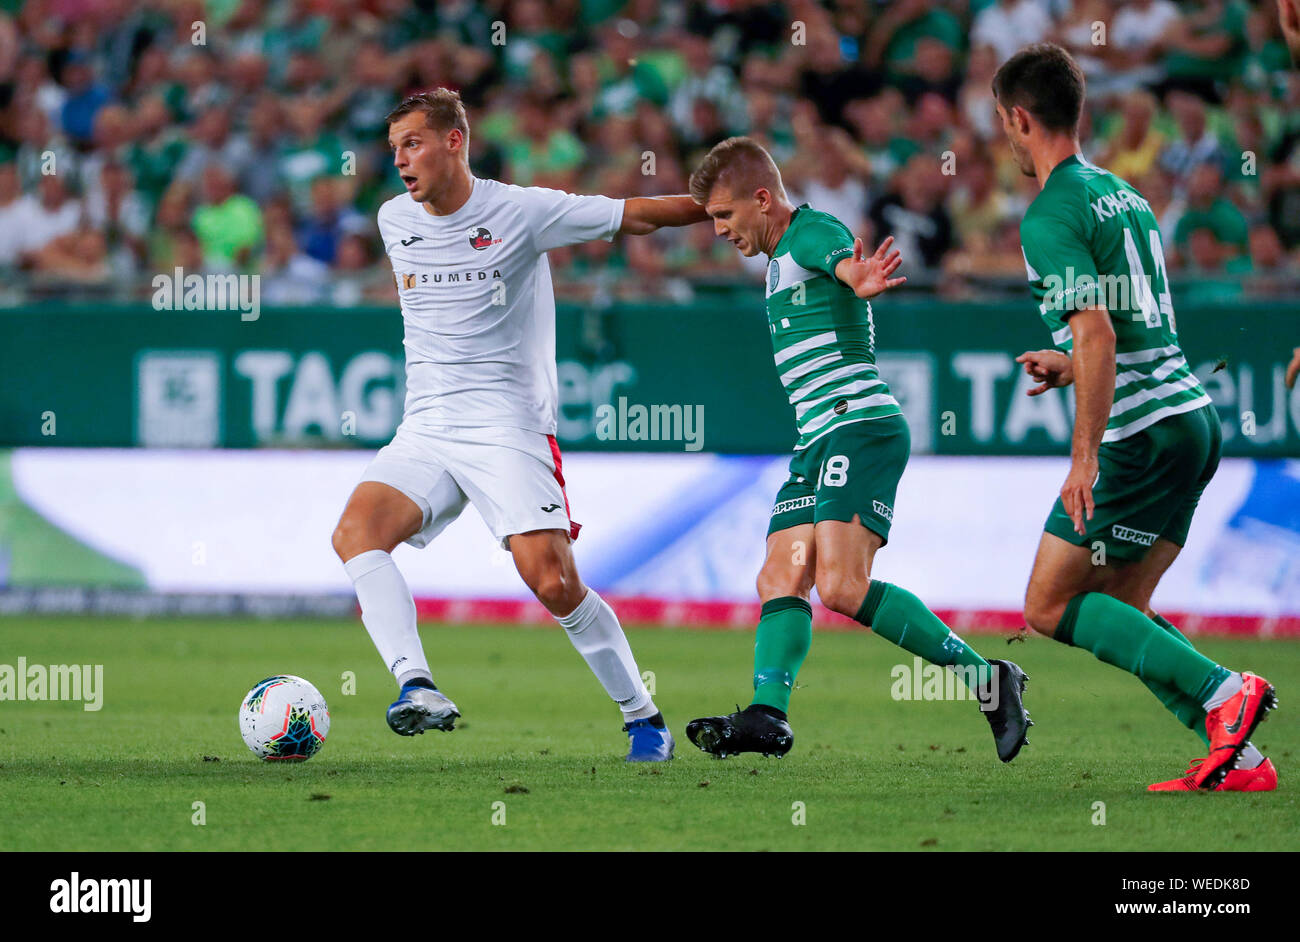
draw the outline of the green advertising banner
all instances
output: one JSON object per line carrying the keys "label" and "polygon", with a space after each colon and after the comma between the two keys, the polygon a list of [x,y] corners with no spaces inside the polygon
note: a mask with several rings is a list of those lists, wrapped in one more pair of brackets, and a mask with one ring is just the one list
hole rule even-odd
{"label": "green advertising banner", "polygon": [[[35,305],[0,311],[4,339],[0,362],[0,446],[301,447],[375,447],[388,441],[401,416],[404,394],[401,314],[394,308],[265,309],[248,321],[237,311],[159,311],[142,306]],[[745,291],[693,303],[622,304],[600,309],[561,304],[557,316],[558,438],[569,449],[683,451],[774,454],[788,451],[796,440],[792,412],[777,382],[760,293]],[[1021,351],[1051,346],[1047,332],[1028,302],[972,303],[890,298],[875,307],[876,342],[882,372],[909,417],[916,454],[1063,454],[1068,450],[1073,397],[1063,390],[1032,398],[1024,394],[1032,384],[1013,360]],[[1300,389],[1287,390],[1282,379],[1293,347],[1300,344],[1300,319],[1283,301],[1178,308],[1179,335],[1189,361],[1219,407],[1228,454],[1254,457],[1300,455]]]}

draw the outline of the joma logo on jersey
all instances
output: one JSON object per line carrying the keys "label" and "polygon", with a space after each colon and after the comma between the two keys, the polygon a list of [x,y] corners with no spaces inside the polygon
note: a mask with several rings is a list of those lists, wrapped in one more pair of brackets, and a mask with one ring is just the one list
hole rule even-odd
{"label": "joma logo on jersey", "polygon": [[401,290],[408,290],[419,286],[431,284],[468,284],[478,281],[485,281],[490,278],[495,281],[502,278],[500,270],[494,268],[489,275],[487,270],[442,273],[436,272],[414,273],[400,273]]}
{"label": "joma logo on jersey", "polygon": [[503,240],[499,238],[493,239],[492,235],[487,228],[479,226],[471,226],[467,232],[470,245],[476,250],[484,250],[493,245],[500,244]]}
{"label": "joma logo on jersey", "polygon": [[1156,534],[1137,530],[1119,525],[1113,525],[1112,534],[1115,539],[1144,546],[1151,546],[1156,538]]}
{"label": "joma logo on jersey", "polygon": [[1121,190],[1113,194],[1106,194],[1089,203],[1095,214],[1099,220],[1106,220],[1129,208],[1136,208],[1151,212],[1151,208],[1149,202],[1135,192],[1125,190]]}

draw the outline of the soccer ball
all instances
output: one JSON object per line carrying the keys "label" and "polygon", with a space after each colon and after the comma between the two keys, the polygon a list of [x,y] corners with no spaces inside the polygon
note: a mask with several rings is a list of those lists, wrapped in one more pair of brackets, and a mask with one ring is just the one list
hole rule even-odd
{"label": "soccer ball", "polygon": [[329,730],[330,718],[326,703],[320,692],[308,681],[294,675],[279,675],[262,680],[251,689],[240,706],[239,715],[240,730],[245,742],[254,754],[265,761],[305,761],[321,749]]}

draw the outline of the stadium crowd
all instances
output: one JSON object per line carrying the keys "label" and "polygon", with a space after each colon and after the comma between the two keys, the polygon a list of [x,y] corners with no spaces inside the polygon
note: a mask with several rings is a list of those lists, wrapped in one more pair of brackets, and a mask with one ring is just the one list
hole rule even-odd
{"label": "stadium crowd", "polygon": [[[1300,78],[1292,71],[1275,4],[1230,0],[892,0],[483,0],[0,0],[0,304],[50,296],[147,297],[156,272],[260,273],[263,304],[350,304],[394,300],[397,292],[373,222],[378,205],[400,191],[386,141],[385,115],[404,95],[441,84],[459,90],[470,112],[473,171],[511,182],[620,196],[684,192],[691,168],[711,145],[732,134],[754,134],[777,156],[793,198],[836,214],[869,242],[893,233],[904,253],[909,282],[954,296],[1024,287],[1018,223],[1037,186],[1010,162],[988,86],[999,63],[1024,43],[1051,39],[1073,50],[1090,81],[1083,145],[1087,157],[1134,182],[1158,212],[1179,296],[1222,297],[1293,290],[1300,279]],[[751,264],[704,226],[551,253],[561,294],[586,299],[689,296],[695,285],[753,279]]]}

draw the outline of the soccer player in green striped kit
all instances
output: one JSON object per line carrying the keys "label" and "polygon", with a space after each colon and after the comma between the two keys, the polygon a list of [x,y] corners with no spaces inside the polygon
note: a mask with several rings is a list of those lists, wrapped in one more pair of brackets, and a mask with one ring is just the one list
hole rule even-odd
{"label": "soccer player in green striped kit", "polygon": [[1217,468],[1222,440],[1218,416],[1180,350],[1159,228],[1148,202],[1128,183],[1082,158],[1077,131],[1085,94],[1085,77],[1067,51],[1051,43],[1025,47],[1001,66],[992,83],[999,117],[1020,170],[1038,180],[1041,190],[1021,221],[1021,239],[1031,290],[1058,349],[1027,352],[1017,359],[1039,384],[1029,395],[1074,383],[1076,406],[1070,471],[1045,525],[1027,590],[1024,615],[1031,628],[1136,675],[1184,725],[1200,733],[1210,751],[1178,778],[1150,786],[1150,790],[1273,790],[1277,771],[1247,740],[1276,700],[1273,688],[1261,676],[1230,671],[1201,655],[1175,627],[1150,608],[1151,594],[1184,545],[1198,499]]}
{"label": "soccer player in green striped kit", "polygon": [[907,589],[870,578],[874,555],[887,541],[894,513],[895,492],[910,452],[909,426],[876,367],[870,298],[906,280],[891,277],[902,261],[888,238],[872,256],[864,257],[862,243],[834,216],[789,202],[772,157],[754,140],[738,136],[716,145],[691,177],[690,193],[715,222],[715,230],[746,256],[768,254],[767,311],[776,367],[794,410],[799,433],[789,477],[777,495],[768,530],[766,558],[757,581],[762,608],[756,635],[753,702],[744,711],[690,721],[686,735],[701,749],[719,758],[746,752],[783,756],[794,743],[787,712],[795,678],[812,642],[810,591],[815,583],[822,605],[853,618],[912,654],[957,670],[974,692],[993,731],[999,758],[1010,762],[1024,744],[1029,718],[1021,700],[1026,675],[1011,661],[984,660]]}

